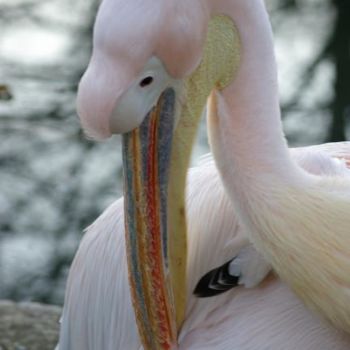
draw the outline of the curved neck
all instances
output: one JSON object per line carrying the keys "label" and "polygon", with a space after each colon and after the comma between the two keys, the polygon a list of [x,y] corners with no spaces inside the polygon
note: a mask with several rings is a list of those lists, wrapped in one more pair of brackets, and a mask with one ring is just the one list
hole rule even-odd
{"label": "curved neck", "polygon": [[[272,32],[265,6],[263,0],[219,0],[215,5],[214,11],[224,13],[232,18],[239,32],[241,41],[241,61],[239,70],[233,82],[217,96],[217,111],[218,117],[217,124],[211,131],[211,140],[213,151],[218,158],[218,163],[230,164],[234,166],[235,171],[246,172],[247,168],[254,169],[254,173],[258,172],[280,173],[287,174],[291,169],[293,164],[289,156],[287,144],[282,129],[279,106],[277,72],[276,62],[274,53]],[[214,150],[219,146],[223,151]]]}

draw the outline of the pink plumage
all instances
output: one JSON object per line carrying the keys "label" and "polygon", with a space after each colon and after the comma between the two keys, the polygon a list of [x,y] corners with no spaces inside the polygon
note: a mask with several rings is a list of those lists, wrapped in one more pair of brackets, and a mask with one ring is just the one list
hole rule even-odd
{"label": "pink plumage", "polygon": [[[241,248],[249,244],[246,232],[239,226],[231,204],[225,192],[212,158],[208,158],[198,166],[189,171],[187,202],[189,225],[188,302],[186,319],[179,337],[179,348],[185,350],[259,350],[263,347],[270,350],[291,350],[348,349],[350,345],[350,338],[323,322],[311,313],[281,281],[271,275],[261,286],[251,289],[239,287],[218,297],[205,299],[199,299],[191,294],[200,277],[210,269],[219,265],[236,255]],[[60,337],[60,350],[104,349],[109,350],[139,350],[141,345],[138,336],[129,293],[124,242],[124,225],[123,200],[120,199],[113,204],[87,229],[71,268],[68,280]],[[293,158],[305,167],[313,172],[338,173],[349,172],[341,159],[350,157],[350,143],[338,143],[291,150]]]}
{"label": "pink plumage", "polygon": [[[274,350],[284,349],[288,350],[349,349],[350,339],[311,313],[282,282],[272,277],[259,287],[250,290],[239,287],[218,297],[204,300],[193,297],[192,291],[199,278],[209,270],[230,259],[249,243],[248,235],[277,269],[289,254],[282,254],[264,230],[266,241],[259,234],[260,227],[254,221],[257,217],[276,216],[281,224],[287,222],[288,211],[279,216],[279,206],[268,212],[272,190],[289,187],[307,190],[310,183],[326,184],[328,189],[333,178],[336,184],[349,177],[348,163],[350,148],[348,143],[324,145],[289,151],[281,129],[276,69],[271,30],[263,0],[176,1],[104,0],[98,16],[94,39],[94,52],[88,69],[79,87],[78,107],[84,128],[94,137],[102,138],[110,135],[109,121],[111,112],[152,54],[160,59],[173,77],[182,78],[191,72],[199,62],[208,19],[212,14],[223,13],[231,17],[238,28],[242,46],[242,61],[234,82],[222,92],[214,93],[210,110],[211,142],[221,178],[210,160],[189,172],[187,203],[189,224],[188,299],[186,319],[179,336],[179,349],[257,350],[263,348]],[[60,338],[60,350],[105,349],[141,349],[130,299],[125,261],[123,203],[120,199],[110,207],[87,231],[78,251],[69,275]],[[296,277],[290,260],[280,272],[289,283],[288,273]],[[302,272],[306,275],[313,267],[304,263]],[[279,247],[283,247],[283,239],[278,239]],[[279,192],[278,200],[283,199],[283,192]],[[114,21],[117,13],[120,21]]]}

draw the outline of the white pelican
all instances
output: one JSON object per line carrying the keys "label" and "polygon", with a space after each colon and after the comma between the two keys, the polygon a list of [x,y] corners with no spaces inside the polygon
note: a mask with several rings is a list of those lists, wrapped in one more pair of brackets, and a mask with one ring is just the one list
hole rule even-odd
{"label": "white pelican", "polygon": [[[124,138],[126,244],[128,253],[124,253],[124,217],[122,200],[111,206],[88,230],[80,246],[69,275],[60,336],[60,349],[139,349],[142,343],[145,349],[251,349],[318,349],[345,349],[349,347],[349,339],[307,311],[280,281],[272,278],[259,288],[249,290],[239,287],[215,298],[199,299],[191,293],[202,275],[235,256],[248,244],[244,212],[237,202],[241,195],[231,198],[243,223],[239,225],[222,188],[214,166],[210,162],[190,172],[186,208],[190,226],[187,238],[184,219],[183,186],[193,137],[201,111],[211,90],[216,87],[216,99],[222,99],[220,108],[229,96],[243,111],[262,107],[254,100],[257,87],[249,100],[244,94],[248,87],[261,86],[260,73],[253,63],[273,60],[273,53],[258,40],[269,28],[263,2],[259,0],[245,3],[238,1],[139,1],[103,0],[97,17],[94,35],[94,49],[91,61],[79,88],[78,104],[80,117],[85,128],[92,136],[102,138],[117,132],[127,133]],[[345,164],[330,157],[341,158],[348,144],[323,146],[315,149],[294,151],[294,158],[306,158],[310,173],[345,172]],[[217,140],[216,135],[225,132],[215,118],[218,110],[212,100],[211,109],[214,131],[212,139],[219,161],[223,159],[222,142],[234,142],[226,138]],[[231,174],[221,162],[219,168],[227,186]],[[133,312],[127,277],[126,260],[129,266],[129,280],[135,316]],[[270,81],[264,81],[265,94],[272,94],[269,88]],[[237,78],[240,84],[247,79],[242,92],[237,87]],[[257,54],[255,58],[251,49],[250,39],[254,44]],[[237,133],[245,128],[235,125]],[[243,28],[241,17],[248,20]],[[274,84],[273,69],[262,74],[271,73]],[[239,41],[234,23],[238,26]],[[189,253],[186,260],[186,241]],[[260,137],[259,142],[270,143]],[[258,245],[265,254],[265,246]],[[240,63],[239,50],[243,53]],[[238,268],[244,272],[244,264]],[[252,70],[246,71],[247,63]]]}
{"label": "white pelican", "polygon": [[[179,349],[184,350],[283,350],[349,350],[350,338],[323,322],[310,312],[305,307],[283,283],[272,275],[258,287],[249,289],[240,286],[217,297],[198,299],[192,293],[200,277],[209,270],[229,260],[248,244],[247,235],[238,225],[232,206],[227,197],[213,161],[207,161],[189,171],[187,199],[189,245],[188,249],[187,298],[188,302],[185,321],[179,335]],[[69,275],[60,335],[60,350],[93,350],[97,349],[110,350],[140,350],[141,344],[138,334],[128,286],[124,232],[123,198],[114,203],[87,229],[74,260]],[[327,151],[307,148],[293,151],[299,162],[313,171],[333,171],[328,161],[322,161],[327,155],[342,156],[336,144],[334,148]]]}

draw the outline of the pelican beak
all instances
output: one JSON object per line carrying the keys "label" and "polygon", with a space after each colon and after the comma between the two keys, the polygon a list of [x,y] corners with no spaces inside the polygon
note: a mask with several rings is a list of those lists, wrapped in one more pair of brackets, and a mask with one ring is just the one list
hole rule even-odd
{"label": "pelican beak", "polygon": [[[140,127],[129,133],[123,135],[123,149],[125,214],[126,236],[128,255],[129,278],[137,321],[142,320],[141,336],[145,349],[157,349],[156,344],[165,341],[171,349],[176,343],[176,326],[174,317],[175,311],[173,305],[169,280],[168,234],[168,212],[169,198],[168,194],[169,172],[174,129],[175,97],[175,90],[169,89],[164,92],[153,111],[147,116]],[[185,232],[180,232],[184,253],[180,255],[180,263],[183,270],[186,266],[186,239]]]}
{"label": "pelican beak", "polygon": [[184,81],[186,95],[181,97],[182,104],[177,103],[179,97],[174,89],[166,89],[159,99],[157,105],[147,116],[140,127],[123,135],[123,150],[126,240],[131,293],[140,336],[144,349],[176,349],[178,333],[185,317],[186,301],[186,273],[187,241],[185,207],[185,189],[186,175],[190,160],[191,151],[200,119],[208,97],[213,88],[220,90],[230,83],[237,69],[239,61],[239,42],[236,30],[231,19],[224,16],[217,16],[211,20],[201,63],[194,73]]}

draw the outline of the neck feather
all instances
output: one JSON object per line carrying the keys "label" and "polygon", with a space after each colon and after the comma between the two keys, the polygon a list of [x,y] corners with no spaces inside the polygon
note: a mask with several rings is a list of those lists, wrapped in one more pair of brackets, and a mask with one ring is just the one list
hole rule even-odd
{"label": "neck feather", "polygon": [[286,141],[282,129],[279,106],[277,72],[276,62],[274,53],[272,31],[263,0],[243,0],[227,1],[222,0],[222,5],[218,0],[216,11],[229,15],[233,20],[239,32],[241,41],[241,63],[237,75],[231,85],[217,95],[217,123],[213,123],[210,137],[213,149],[219,163],[228,164],[238,172],[246,173],[247,169],[256,174],[264,172],[285,175],[289,174],[295,167],[290,158]]}

